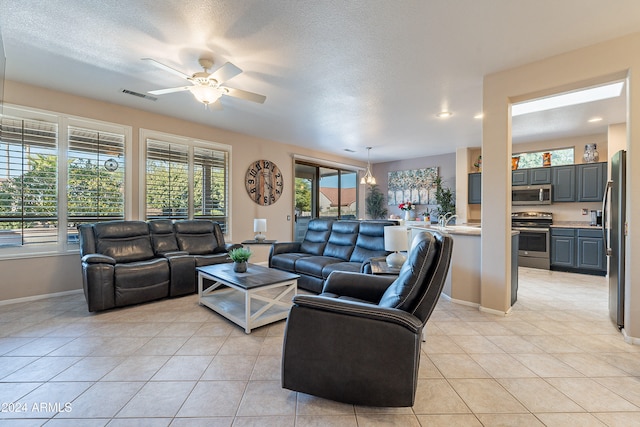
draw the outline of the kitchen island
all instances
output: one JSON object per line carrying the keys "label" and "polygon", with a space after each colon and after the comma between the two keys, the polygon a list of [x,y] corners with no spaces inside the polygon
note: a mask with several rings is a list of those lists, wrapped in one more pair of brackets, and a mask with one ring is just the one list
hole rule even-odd
{"label": "kitchen island", "polygon": [[[450,271],[443,289],[443,293],[454,302],[477,307],[482,311],[481,290],[481,260],[482,254],[481,239],[482,229],[480,224],[457,225],[442,227],[418,221],[409,221],[405,223],[411,232],[411,238],[420,231],[435,231],[449,233],[454,241]],[[518,231],[512,231],[511,266],[511,307],[516,302],[518,285]],[[485,253],[490,254],[490,250]]]}

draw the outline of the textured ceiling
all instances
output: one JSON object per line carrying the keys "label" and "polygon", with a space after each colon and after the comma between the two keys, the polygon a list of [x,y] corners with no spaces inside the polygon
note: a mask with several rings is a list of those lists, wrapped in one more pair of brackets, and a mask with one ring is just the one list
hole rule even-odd
{"label": "textured ceiling", "polygon": [[[472,118],[482,110],[482,76],[640,30],[640,2],[636,0],[541,0],[531,1],[495,0],[403,1],[381,0],[239,0],[217,1],[191,0],[176,1],[110,0],[1,0],[0,5],[0,30],[5,43],[6,78],[189,120],[260,137],[366,160],[366,146],[372,146],[371,159],[376,162],[453,152],[457,147],[480,146],[482,121]],[[139,59],[148,56],[188,74],[201,71],[197,61],[202,55],[214,57],[214,70],[228,60],[245,71],[227,82],[228,86],[267,95],[264,105],[223,96],[221,111],[205,110],[188,91],[160,96],[155,102],[121,93],[122,88],[138,92],[184,85],[185,81]],[[599,124],[584,128],[584,111],[514,121],[514,141],[605,131],[607,124],[624,120],[624,104],[616,103]],[[436,119],[435,114],[443,108],[455,113],[447,120]]]}

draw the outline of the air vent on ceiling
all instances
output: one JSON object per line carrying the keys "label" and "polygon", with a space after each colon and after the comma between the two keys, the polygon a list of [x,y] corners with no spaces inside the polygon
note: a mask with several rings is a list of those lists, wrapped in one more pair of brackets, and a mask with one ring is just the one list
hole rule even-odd
{"label": "air vent on ceiling", "polygon": [[140,93],[125,89],[122,89],[121,92],[130,95],[138,97],[152,101],[156,101],[157,99],[158,98],[147,94]]}
{"label": "air vent on ceiling", "polygon": [[357,152],[355,150],[347,148],[344,149],[345,152],[353,153]]}

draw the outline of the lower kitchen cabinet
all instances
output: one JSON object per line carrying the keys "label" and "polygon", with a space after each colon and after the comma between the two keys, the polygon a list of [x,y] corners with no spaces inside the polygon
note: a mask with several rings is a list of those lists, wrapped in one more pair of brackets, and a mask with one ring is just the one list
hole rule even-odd
{"label": "lower kitchen cabinet", "polygon": [[559,270],[602,275],[606,274],[606,261],[602,233],[600,229],[567,228],[551,228],[551,257],[550,262],[552,270]]}

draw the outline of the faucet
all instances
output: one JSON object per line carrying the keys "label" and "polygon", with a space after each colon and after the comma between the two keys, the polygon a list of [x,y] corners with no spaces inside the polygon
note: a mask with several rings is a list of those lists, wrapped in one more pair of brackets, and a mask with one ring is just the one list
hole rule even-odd
{"label": "faucet", "polygon": [[453,219],[458,217],[458,215],[454,214],[451,212],[447,212],[440,218],[439,219],[439,226],[443,228]]}

